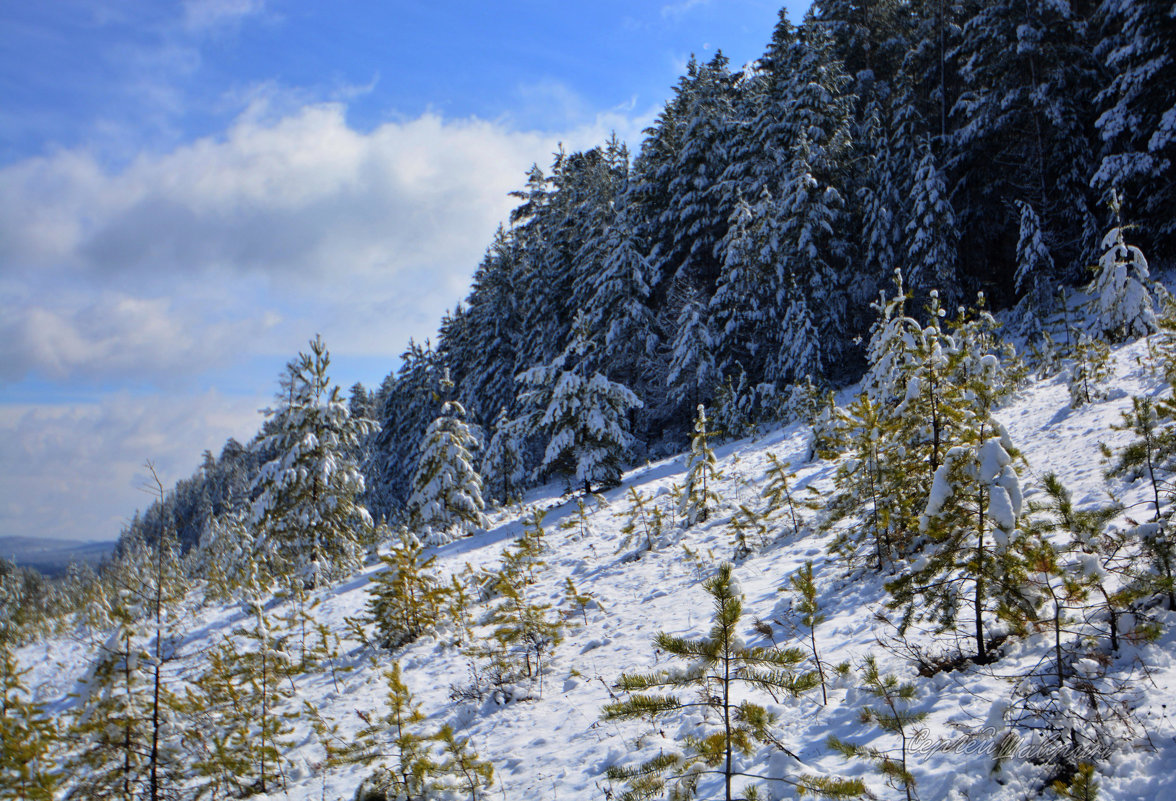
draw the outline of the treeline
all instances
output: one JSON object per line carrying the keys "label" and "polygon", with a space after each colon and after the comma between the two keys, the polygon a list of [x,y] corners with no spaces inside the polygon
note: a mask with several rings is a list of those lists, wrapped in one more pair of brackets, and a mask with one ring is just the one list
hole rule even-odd
{"label": "treeline", "polygon": [[[547,171],[534,166],[516,195],[521,202],[489,247],[466,300],[445,317],[435,345],[413,343],[375,395],[382,431],[368,460],[369,506],[391,517],[408,496],[423,431],[440,409],[434,393],[446,370],[456,385],[456,396],[489,439],[511,421],[543,413],[515,378],[539,365],[627,386],[643,404],[632,415],[636,453],[681,445],[697,402],[713,404],[718,428],[737,436],[758,419],[772,419],[790,384],[805,377],[852,378],[865,366],[860,341],[874,318],[870,305],[901,267],[918,316],[933,286],[950,313],[983,290],[994,308],[1019,307],[1018,319],[1032,338],[1059,285],[1085,279],[1111,221],[1110,192],[1122,191],[1134,241],[1152,256],[1173,252],[1171,157],[1176,150],[1169,119],[1176,69],[1166,43],[1176,40],[1176,23],[1160,4],[1115,0],[1062,4],[1031,0],[819,2],[798,28],[782,15],[763,57],[743,71],[732,70],[724,56],[690,63],[634,159],[617,140],[583,153],[557,153]],[[524,432],[522,480],[544,475],[544,431]]]}
{"label": "treeline", "polygon": [[[794,385],[856,379],[866,367],[864,348],[879,291],[895,296],[894,269],[901,268],[912,316],[921,318],[932,287],[949,315],[984,291],[990,309],[1016,308],[1015,320],[1028,342],[1045,349],[1041,320],[1055,304],[1057,287],[1084,281],[1112,224],[1111,193],[1118,189],[1131,239],[1155,260],[1174,252],[1176,184],[1172,179],[1176,66],[1166,44],[1176,39],[1176,21],[1157,3],[1110,0],[1055,3],[1044,0],[883,0],[872,2],[819,1],[799,27],[782,14],[762,58],[736,71],[721,54],[690,64],[634,157],[616,138],[587,152],[557,153],[547,170],[534,166],[516,193],[519,204],[486,251],[466,300],[445,316],[435,342],[410,342],[398,367],[373,392],[357,384],[350,393],[351,414],[380,423],[356,453],[367,484],[361,500],[377,519],[404,520],[429,426],[452,401],[465,412],[488,495],[503,502],[529,484],[563,474],[571,484],[608,484],[617,473],[547,450],[559,430],[586,443],[592,436],[559,425],[559,403],[609,409],[612,462],[674,452],[686,443],[696,404],[707,403],[715,430],[738,437],[784,414]],[[263,458],[231,442],[170,496],[128,528],[152,542],[165,524],[174,525],[185,548],[199,541],[215,517],[244,506]]]}

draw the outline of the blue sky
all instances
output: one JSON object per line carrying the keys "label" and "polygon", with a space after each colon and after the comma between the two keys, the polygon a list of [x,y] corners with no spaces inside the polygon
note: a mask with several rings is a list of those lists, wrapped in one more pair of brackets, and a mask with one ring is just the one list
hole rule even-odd
{"label": "blue sky", "polygon": [[[376,384],[395,364],[408,339],[431,336],[443,311],[464,296],[470,276],[532,161],[546,166],[558,142],[573,150],[599,144],[613,129],[635,149],[692,52],[707,58],[720,46],[737,66],[762,53],[781,4],[767,0],[561,3],[535,0],[489,3],[401,0],[326,3],[271,0],[0,2],[0,520],[0,534],[109,539],[147,498],[138,492],[144,459],[153,459],[168,483],[192,473],[204,448],[217,452],[230,434],[244,440],[256,431],[282,365],[319,332],[332,350],[335,382]],[[786,3],[797,22],[808,2]]]}

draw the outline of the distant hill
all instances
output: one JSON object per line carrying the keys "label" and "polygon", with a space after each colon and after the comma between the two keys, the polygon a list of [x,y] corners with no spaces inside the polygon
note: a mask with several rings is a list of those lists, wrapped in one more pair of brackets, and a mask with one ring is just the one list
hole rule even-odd
{"label": "distant hill", "polygon": [[71,562],[87,562],[95,564],[112,553],[116,545],[115,541],[81,542],[74,540],[20,536],[0,536],[0,557],[9,559],[21,566],[34,568],[48,576],[62,575]]}

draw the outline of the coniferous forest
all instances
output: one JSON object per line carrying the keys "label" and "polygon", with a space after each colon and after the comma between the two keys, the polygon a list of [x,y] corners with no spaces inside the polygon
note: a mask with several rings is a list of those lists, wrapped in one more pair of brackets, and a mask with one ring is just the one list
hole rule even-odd
{"label": "coniferous forest", "polygon": [[[694,593],[695,617],[628,642],[588,723],[621,737],[577,798],[965,797],[948,783],[951,752],[917,761],[910,745],[939,713],[932,699],[954,675],[988,701],[981,715],[1000,741],[981,794],[1092,799],[1126,760],[1150,777],[1176,753],[1170,722],[1152,722],[1145,684],[1161,696],[1172,679],[1172,477],[1176,469],[1176,304],[1156,278],[1176,255],[1176,5],[1166,0],[819,0],[799,25],[781,15],[761,58],[740,70],[720,54],[690,62],[642,142],[559,153],[520,176],[516,207],[488,245],[467,296],[444,317],[434,340],[411,343],[379,388],[332,386],[328,347],[318,336],[283,369],[257,437],[214,454],[127,525],[114,558],[97,570],[78,565],[58,582],[0,563],[1,797],[21,799],[222,799],[289,794],[367,800],[489,798],[507,783],[475,749],[478,715],[559,695],[558,659],[567,695],[596,680],[563,644],[604,649],[611,604],[595,596],[635,565],[644,584],[671,558]],[[1067,488],[1065,465],[1035,465],[1006,409],[1047,426],[1088,414],[1081,498]],[[66,693],[32,687],[17,655],[55,637],[71,640],[82,668]],[[441,724],[414,699],[413,664],[434,680],[423,641],[469,673],[447,689],[452,714]],[[379,708],[332,716],[358,674],[379,678]],[[807,704],[821,710],[814,755],[782,733]],[[841,593],[875,609],[871,641],[849,625]],[[753,567],[779,599],[744,593],[738,574]],[[1046,415],[1029,408],[1057,385],[1062,404]],[[459,548],[495,533],[493,558]],[[364,603],[348,609],[333,588],[352,587]],[[1111,797],[1141,797],[1123,780]]]}

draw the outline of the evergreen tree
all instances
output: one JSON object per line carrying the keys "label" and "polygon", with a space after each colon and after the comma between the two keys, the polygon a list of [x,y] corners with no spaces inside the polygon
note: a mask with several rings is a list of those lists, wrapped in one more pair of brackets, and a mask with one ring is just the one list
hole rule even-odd
{"label": "evergreen tree", "polygon": [[1052,284],[1055,270],[1052,255],[1044,240],[1039,218],[1032,205],[1024,201],[1017,201],[1017,207],[1020,213],[1020,224],[1016,255],[1017,266],[1014,278],[1014,288],[1023,297],[1018,305],[1021,331],[1029,336],[1042,331],[1042,316],[1047,312],[1049,304],[1054,295]]}
{"label": "evergreen tree", "polygon": [[592,487],[612,487],[619,484],[622,471],[621,461],[632,442],[627,412],[644,406],[633,392],[623,385],[609,380],[598,372],[588,377],[581,364],[590,345],[581,327],[567,351],[550,364],[533,368],[522,375],[521,380],[529,387],[524,399],[533,410],[534,424],[547,435],[547,444],[541,468],[565,475],[569,481],[584,488],[585,493],[592,493]]}
{"label": "evergreen tree", "polygon": [[[472,452],[479,448],[478,439],[463,421],[464,408],[456,401],[447,401],[442,406],[440,415],[429,427],[425,434],[419,463],[413,479],[414,490],[407,503],[409,522],[422,533],[427,544],[440,545],[451,541],[461,534],[486,527],[487,521],[483,512],[482,479],[473,465]],[[442,390],[452,387],[451,383],[443,379]]]}
{"label": "evergreen tree", "polygon": [[991,418],[992,380],[996,359],[990,356],[989,371],[968,386],[977,403],[970,424],[961,434],[961,444],[949,449],[937,470],[919,526],[928,539],[926,556],[887,586],[894,596],[892,604],[906,607],[904,624],[917,614],[915,599],[920,598],[929,605],[926,614],[946,628],[954,627],[961,607],[970,602],[979,663],[989,659],[984,620],[992,613],[1014,620],[1032,612],[1032,604],[1026,597],[1024,566],[1017,547],[1023,532],[1018,522],[1022,500],[1019,477],[1013,464],[1016,452],[1003,427]]}
{"label": "evergreen tree", "polygon": [[672,343],[666,382],[668,393],[672,403],[677,406],[685,402],[695,404],[709,398],[713,385],[717,383],[718,373],[713,354],[714,342],[707,323],[706,313],[701,303],[692,296],[685,301],[677,317],[677,327]]}
{"label": "evergreen tree", "polygon": [[774,363],[768,371],[768,377],[779,383],[796,382],[804,377],[823,374],[823,358],[824,344],[815,326],[814,316],[802,291],[793,280],[786,294],[787,306],[781,323],[782,341]]}
{"label": "evergreen tree", "polygon": [[485,451],[480,470],[488,494],[504,505],[518,498],[525,481],[524,456],[523,451],[524,442],[523,421],[508,419],[505,407],[500,410],[494,424],[494,432]]}
{"label": "evergreen tree", "polygon": [[1150,591],[1166,595],[1169,610],[1176,610],[1176,543],[1170,532],[1172,509],[1170,483],[1164,474],[1171,471],[1176,461],[1176,401],[1170,396],[1156,403],[1149,397],[1132,398],[1132,410],[1123,412],[1123,422],[1113,428],[1130,432],[1137,438],[1120,450],[1114,463],[1108,473],[1108,477],[1144,478],[1148,482],[1153,508],[1153,521],[1139,526],[1134,530],[1148,567],[1138,571],[1139,581]]}
{"label": "evergreen tree", "polygon": [[[816,674],[794,672],[805,656],[800,650],[744,646],[739,630],[743,611],[742,594],[730,564],[724,564],[703,584],[714,605],[714,620],[709,634],[693,639],[658,633],[653,641],[657,649],[690,664],[686,667],[645,674],[622,674],[616,685],[627,696],[605,705],[602,710],[605,720],[652,719],[694,709],[717,718],[720,727],[703,736],[689,736],[685,749],[669,744],[640,765],[609,767],[608,778],[627,781],[629,790],[622,799],[651,799],[667,789],[673,798],[695,798],[704,775],[721,775],[726,801],[736,798],[738,777],[743,776],[735,757],[752,753],[758,745],[777,742],[773,729],[775,716],[749,699],[738,701],[739,688],[756,688],[771,692],[801,693],[817,685]],[[778,781],[799,784],[785,777],[773,777]],[[665,689],[667,694],[652,694]]]}
{"label": "evergreen tree", "polygon": [[[440,358],[427,341],[424,345],[411,341],[401,357],[401,365],[395,374],[386,378],[380,391],[383,402],[378,433],[374,435],[373,451],[364,470],[365,475],[373,478],[372,486],[365,488],[364,500],[374,515],[391,521],[399,514],[412,491],[412,480],[419,460],[422,437],[430,422],[436,419],[440,406],[439,382],[442,372]],[[513,366],[508,376],[513,380]]]}
{"label": "evergreen tree", "polygon": [[6,642],[0,640],[0,794],[13,801],[54,801],[62,779],[57,760],[63,743],[54,723],[45,712],[44,706],[23,683],[23,678],[29,671],[20,669],[15,657]]}
{"label": "evergreen tree", "polygon": [[802,625],[808,629],[812,658],[821,686],[823,704],[828,705],[827,684],[824,667],[819,653],[816,634],[817,626],[826,620],[826,615],[821,611],[817,597],[817,590],[814,578],[812,562],[807,560],[805,565],[789,577],[789,587],[798,597],[794,604],[795,610],[800,613]]}
{"label": "evergreen tree", "polygon": [[1070,394],[1070,407],[1074,409],[1103,400],[1108,396],[1110,380],[1112,376],[1109,347],[1105,342],[1090,339],[1086,334],[1079,334],[1074,346],[1067,374],[1067,382]]}
{"label": "evergreen tree", "polygon": [[411,642],[437,625],[446,588],[433,571],[435,556],[424,557],[424,545],[406,529],[400,529],[398,542],[394,543],[389,553],[381,556],[385,569],[372,575],[367,611],[379,633],[379,643],[383,648],[394,649]]}
{"label": "evergreen tree", "polygon": [[293,696],[292,676],[295,669],[284,639],[274,631],[261,593],[255,589],[245,599],[242,607],[252,622],[233,631],[236,642],[245,644],[248,650],[239,649],[235,642],[228,652],[232,680],[237,683],[238,703],[222,723],[228,730],[238,733],[233,743],[245,765],[235,779],[250,791],[264,793],[286,788],[286,752],[293,747],[291,726],[288,714],[281,709]]}
{"label": "evergreen tree", "polygon": [[1144,235],[1159,253],[1172,252],[1176,223],[1171,211],[1176,200],[1176,187],[1171,180],[1172,165],[1176,162],[1176,129],[1173,99],[1176,95],[1176,60],[1170,44],[1176,36],[1176,22],[1167,3],[1130,0],[1101,0],[1096,17],[1102,36],[1096,50],[1110,79],[1098,96],[1100,114],[1095,123],[1103,143],[1101,163],[1091,182],[1106,195],[1116,189],[1124,191],[1138,207],[1133,216],[1141,221]]}
{"label": "evergreen tree", "polygon": [[691,451],[686,463],[686,482],[682,492],[678,511],[687,526],[706,521],[712,509],[722,502],[713,486],[720,477],[715,456],[709,444],[709,438],[714,435],[707,431],[707,419],[704,405],[699,404],[694,424],[694,433],[691,443]]}
{"label": "evergreen tree", "polygon": [[135,620],[136,613],[125,600],[114,609],[116,625],[81,684],[84,689],[69,735],[80,743],[67,764],[66,771],[70,777],[67,798],[83,800],[102,798],[135,801],[150,798],[152,697],[147,668],[150,654]]}
{"label": "evergreen tree", "polygon": [[957,270],[957,250],[958,236],[955,213],[952,207],[946,184],[929,143],[923,142],[912,188],[910,217],[905,227],[905,252],[906,274],[913,292],[919,296],[926,296],[934,287],[938,287],[948,305],[961,294]]}
{"label": "evergreen tree", "polygon": [[1098,273],[1087,291],[1093,294],[1095,320],[1093,324],[1097,333],[1113,342],[1149,335],[1158,330],[1151,294],[1145,282],[1149,277],[1148,264],[1142,252],[1136,247],[1127,245],[1124,239],[1124,226],[1119,218],[1120,206],[1117,196],[1111,205],[1116,217],[1116,224],[1105,236],[1102,243],[1103,253],[1099,260]]}
{"label": "evergreen tree", "polygon": [[916,778],[910,769],[908,759],[915,728],[926,716],[926,712],[916,712],[911,708],[917,696],[917,688],[913,683],[903,682],[895,675],[881,673],[873,656],[867,656],[863,666],[864,690],[879,702],[877,706],[864,706],[861,712],[862,721],[873,723],[886,733],[899,736],[899,745],[897,759],[889,752],[872,746],[850,744],[830,735],[829,746],[849,758],[864,758],[875,763],[890,785],[903,790],[907,801],[914,801],[917,797],[915,793]]}
{"label": "evergreen tree", "polygon": [[[367,726],[357,734],[357,752],[349,761],[378,765],[376,771],[362,783],[356,795],[357,799],[393,798],[415,801],[430,798],[434,778],[438,768],[430,753],[428,737],[416,731],[425,718],[403,678],[399,662],[394,662],[384,674],[387,682],[387,713],[381,718],[366,716]],[[383,742],[385,731],[392,737],[386,746]]]}
{"label": "evergreen tree", "polygon": [[324,343],[318,336],[310,342],[311,354],[303,353],[289,365],[283,379],[278,408],[267,410],[266,434],[257,441],[256,449],[274,454],[258,475],[252,514],[264,552],[282,566],[289,566],[294,579],[314,587],[354,567],[360,559],[358,530],[372,525],[370,514],[357,500],[364,490],[364,479],[352,457],[371,428],[370,421],[353,419],[337,387],[331,387],[327,371],[331,359]]}

